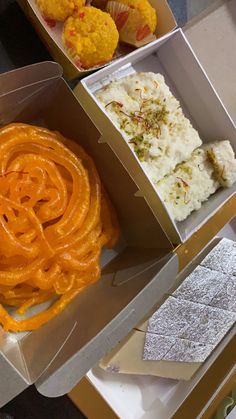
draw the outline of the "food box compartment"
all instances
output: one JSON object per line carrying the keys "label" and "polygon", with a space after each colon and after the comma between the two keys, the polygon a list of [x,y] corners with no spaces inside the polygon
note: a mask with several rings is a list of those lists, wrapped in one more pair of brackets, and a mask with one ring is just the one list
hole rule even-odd
{"label": "food box compartment", "polygon": [[[65,394],[67,387],[72,388],[93,365],[135,326],[155,302],[157,295],[161,297],[172,284],[178,270],[178,257],[172,251],[172,246],[144,200],[137,201],[135,197],[136,186],[118,159],[107,145],[98,143],[100,134],[83,110],[75,97],[61,76],[61,69],[56,63],[44,62],[0,75],[0,126],[15,121],[44,126],[59,131],[64,135],[79,142],[93,157],[104,184],[117,210],[122,234],[120,241],[115,249],[104,251],[101,262],[103,267],[102,277],[100,281],[83,292],[58,316],[36,331],[29,333],[5,333],[0,327],[0,361],[1,373],[4,378],[0,384],[0,407],[29,385],[36,382],[42,384],[61,368],[64,373],[60,377],[55,395]],[[37,311],[36,307],[29,311],[30,316]],[[72,367],[68,377],[68,365]]]}
{"label": "food box compartment", "polygon": [[[219,356],[235,337],[236,333],[236,324],[215,349],[209,357],[189,381],[184,381],[148,376],[121,374],[117,374],[106,372],[97,366],[90,370],[86,377],[95,388],[105,401],[113,410],[117,417],[124,419],[165,419],[175,417],[175,413],[189,396],[212,366]],[[174,286],[178,286],[184,279],[202,260],[219,241],[221,237],[226,237],[232,240],[236,240],[236,218],[234,218],[203,250],[178,276]],[[71,394],[72,400],[80,397],[75,388]],[[232,360],[234,355],[232,353]]]}
{"label": "food box compartment", "polygon": [[[20,6],[35,28],[37,32],[42,39],[52,56],[63,68],[65,77],[68,79],[72,79],[76,77],[82,77],[89,73],[97,68],[89,70],[82,70],[78,68],[68,54],[62,43],[61,35],[63,24],[58,22],[54,28],[50,28],[43,18],[36,4],[36,0],[17,0]],[[155,34],[158,38],[175,29],[177,24],[170,8],[166,0],[150,0],[150,2],[156,10],[158,19],[158,26]],[[120,54],[125,54],[132,55],[133,48],[123,46],[120,50]],[[156,41],[151,42],[155,43]]]}
{"label": "food box compartment", "polygon": [[220,189],[205,202],[200,210],[193,212],[185,221],[175,223],[169,215],[164,203],[160,199],[153,184],[144,173],[135,154],[131,151],[130,147],[124,139],[120,131],[113,123],[95,98],[94,93],[100,88],[116,78],[120,78],[136,72],[151,72],[163,74],[167,84],[180,103],[186,116],[191,120],[192,124],[198,131],[203,142],[204,143],[225,139],[229,140],[236,152],[236,131],[235,126],[198,60],[181,29],[179,29],[159,40],[155,45],[148,45],[115,63],[83,79],[75,88],[75,93],[83,107],[101,133],[100,141],[108,144],[126,167],[139,189],[137,201],[142,196],[148,203],[154,214],[173,243],[179,243],[184,242],[208,220],[236,191],[236,185],[226,189]]}

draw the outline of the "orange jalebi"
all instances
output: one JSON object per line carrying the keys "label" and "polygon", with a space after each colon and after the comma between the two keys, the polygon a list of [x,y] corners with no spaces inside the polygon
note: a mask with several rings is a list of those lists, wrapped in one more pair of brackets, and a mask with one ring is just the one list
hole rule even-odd
{"label": "orange jalebi", "polygon": [[[42,128],[24,124],[14,123],[0,129],[0,302],[0,323],[6,331],[24,331],[36,329],[61,312],[70,301],[84,288],[100,278],[100,265],[99,261],[102,247],[106,245],[112,247],[117,240],[119,232],[116,216],[102,187],[94,162],[79,145],[64,138],[61,134]],[[17,314],[24,314],[29,307],[54,299],[56,295],[56,300],[50,307],[27,319],[18,321],[10,315],[3,305],[17,307]]]}

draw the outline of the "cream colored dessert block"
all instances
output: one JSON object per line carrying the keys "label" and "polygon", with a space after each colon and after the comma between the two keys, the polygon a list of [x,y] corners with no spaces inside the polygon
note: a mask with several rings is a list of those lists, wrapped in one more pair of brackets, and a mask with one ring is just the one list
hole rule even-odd
{"label": "cream colored dessert block", "polygon": [[139,160],[145,172],[153,182],[156,182],[172,171],[176,165],[189,158],[194,149],[203,144],[198,134],[184,114],[177,99],[173,96],[162,75],[148,72],[144,73],[138,73],[113,81],[96,92],[96,97],[105,109],[113,122],[121,131],[124,137]]}
{"label": "cream colored dessert block", "polygon": [[142,375],[149,375],[182,380],[189,380],[195,373],[201,365],[201,363],[182,362],[168,361],[143,361],[143,352],[145,341],[145,333],[140,331],[131,331],[124,344],[124,341],[105,357],[101,360],[99,366],[103,369],[109,372]]}
{"label": "cream colored dessert block", "polygon": [[166,176],[155,185],[172,218],[177,221],[182,221],[188,217],[192,211],[200,209],[203,202],[207,200],[220,186],[220,183],[214,178],[214,168],[208,158],[207,152],[201,148],[194,151],[191,158],[182,164],[178,165],[174,171],[169,175]]}
{"label": "cream colored dessert block", "polygon": [[234,152],[232,147],[229,141],[228,140],[217,142],[209,144],[203,147],[207,150],[210,159],[214,167],[215,173],[219,182],[221,186],[226,187],[231,187],[236,181],[236,161]]}

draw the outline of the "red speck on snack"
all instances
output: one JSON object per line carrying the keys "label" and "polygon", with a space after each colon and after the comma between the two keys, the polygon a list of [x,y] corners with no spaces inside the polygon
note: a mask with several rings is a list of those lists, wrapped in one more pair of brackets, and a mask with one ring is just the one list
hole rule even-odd
{"label": "red speck on snack", "polygon": [[76,31],[74,30],[70,30],[69,33],[70,36],[75,36],[76,35]]}
{"label": "red speck on snack", "polygon": [[189,185],[185,180],[180,177],[177,177],[177,179],[181,180],[182,183],[185,188],[188,188],[189,186]]}
{"label": "red speck on snack", "polygon": [[129,12],[127,11],[122,12],[118,13],[115,19],[115,22],[118,30],[121,30],[122,28],[125,24],[129,16]]}
{"label": "red speck on snack", "polygon": [[68,49],[69,49],[73,48],[73,44],[68,40],[66,40],[65,44]]}
{"label": "red speck on snack", "polygon": [[139,29],[138,30],[136,34],[136,40],[139,41],[143,40],[146,37],[151,34],[150,26],[146,25],[145,26]]}
{"label": "red speck on snack", "polygon": [[75,65],[80,69],[83,68],[82,64],[79,58],[78,57],[75,61]]}
{"label": "red speck on snack", "polygon": [[80,18],[84,18],[85,14],[85,12],[80,12],[79,15]]}
{"label": "red speck on snack", "polygon": [[52,19],[51,19],[44,17],[44,19],[46,23],[50,28],[54,28],[56,25],[56,20]]}

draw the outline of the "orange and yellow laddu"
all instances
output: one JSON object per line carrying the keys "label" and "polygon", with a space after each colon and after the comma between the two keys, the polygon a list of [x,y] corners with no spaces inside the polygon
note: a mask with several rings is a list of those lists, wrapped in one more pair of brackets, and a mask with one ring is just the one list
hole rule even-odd
{"label": "orange and yellow laddu", "polygon": [[85,5],[86,0],[36,0],[37,6],[38,4],[39,9],[46,20],[64,21],[75,12],[79,10],[81,7]]}
{"label": "orange and yellow laddu", "polygon": [[111,60],[118,45],[119,35],[115,23],[109,14],[92,6],[88,7],[85,6],[68,18],[65,22],[63,34],[63,42],[70,56],[77,64],[79,66],[85,69],[104,64]]}

